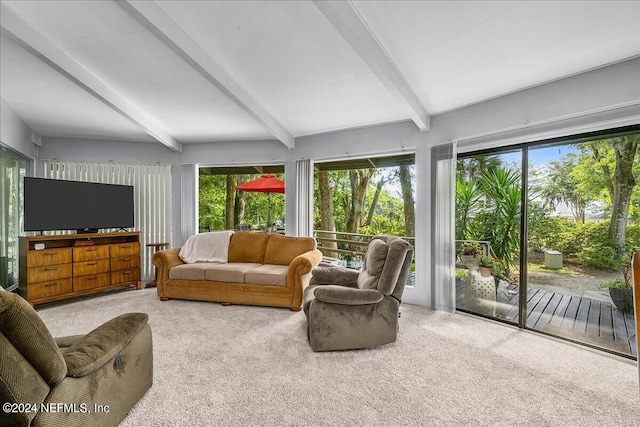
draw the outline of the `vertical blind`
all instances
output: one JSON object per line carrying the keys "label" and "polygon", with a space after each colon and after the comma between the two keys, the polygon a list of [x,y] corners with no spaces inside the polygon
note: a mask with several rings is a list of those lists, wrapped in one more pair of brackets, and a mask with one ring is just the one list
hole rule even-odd
{"label": "vertical blind", "polygon": [[23,180],[27,173],[28,160],[6,148],[0,146],[0,284],[3,288],[11,290],[17,287],[19,266],[18,245],[18,237],[22,231],[23,211],[22,193]]}
{"label": "vertical blind", "polygon": [[198,208],[199,196],[199,188],[198,167],[194,164],[183,164],[181,167],[181,189],[180,193],[181,201],[180,205],[181,211],[181,228],[178,240],[181,246],[186,242],[187,238],[197,233],[199,216]]}
{"label": "vertical blind", "polygon": [[111,184],[130,185],[134,186],[134,206],[135,230],[141,231],[142,279],[147,280],[153,277],[154,271],[150,261],[151,253],[145,253],[146,243],[159,242],[171,242],[171,188],[171,166],[164,164],[136,164],[105,162],[94,162],[51,160],[44,160],[44,177],[48,178]]}
{"label": "vertical blind", "polygon": [[313,163],[311,159],[296,160],[296,176],[297,188],[296,201],[297,199],[296,214],[297,236],[304,236],[309,237],[313,235]]}
{"label": "vertical blind", "polygon": [[431,286],[431,294],[432,308],[451,312],[455,311],[455,212],[456,176],[456,142],[431,147],[431,229],[433,264]]}

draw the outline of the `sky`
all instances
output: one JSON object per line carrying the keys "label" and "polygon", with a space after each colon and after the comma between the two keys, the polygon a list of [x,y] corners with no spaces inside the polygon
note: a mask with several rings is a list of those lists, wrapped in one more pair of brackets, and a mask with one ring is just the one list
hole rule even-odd
{"label": "sky", "polygon": [[[556,160],[570,153],[576,153],[579,151],[571,145],[564,145],[562,146],[558,146],[535,148],[531,148],[529,151],[529,163],[535,166],[544,165],[552,160]],[[519,164],[521,160],[521,152],[519,151],[503,154],[499,156],[501,159],[507,163],[515,163]]]}
{"label": "sky", "polygon": [[[551,161],[560,159],[570,153],[577,153],[580,151],[571,145],[561,145],[559,146],[532,148],[529,149],[529,163],[531,168],[541,167],[547,164]],[[520,150],[503,154],[497,156],[507,164],[520,164],[522,154]],[[570,210],[567,205],[563,203],[559,203],[556,207],[555,212],[556,215],[570,215]],[[601,210],[597,205],[592,209],[587,209],[587,214],[596,214]]]}

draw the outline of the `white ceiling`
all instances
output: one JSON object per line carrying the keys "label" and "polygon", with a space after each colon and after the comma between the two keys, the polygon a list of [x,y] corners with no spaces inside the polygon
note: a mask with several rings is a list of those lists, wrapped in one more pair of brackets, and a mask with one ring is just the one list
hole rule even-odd
{"label": "white ceiling", "polygon": [[111,139],[143,142],[155,140],[179,151],[181,143],[278,139],[291,148],[296,137],[354,127],[413,119],[423,131],[428,117],[539,84],[640,55],[640,1],[365,1],[337,2],[289,1],[135,1],[1,1],[0,96],[40,136]]}

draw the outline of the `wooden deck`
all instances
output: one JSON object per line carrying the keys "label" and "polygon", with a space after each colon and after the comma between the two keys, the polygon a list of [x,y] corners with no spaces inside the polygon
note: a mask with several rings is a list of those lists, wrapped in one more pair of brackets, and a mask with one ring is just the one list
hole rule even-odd
{"label": "wooden deck", "polygon": [[[623,353],[638,356],[638,351],[634,313],[624,313],[608,302],[584,297],[573,296],[530,287],[527,296],[528,313],[526,323],[527,327],[610,349]],[[518,288],[514,285],[510,285],[510,297],[506,302],[496,302],[496,317],[518,324],[518,303],[519,299]],[[456,308],[465,310],[464,295],[464,287],[461,280],[456,280]],[[412,271],[407,280],[407,285],[411,286],[415,284],[415,275]],[[325,265],[329,266],[333,258],[325,257]]]}
{"label": "wooden deck", "polygon": [[[635,321],[633,313],[624,313],[608,302],[533,288],[529,288],[527,294],[527,312],[526,327],[547,332],[636,356],[638,355]],[[512,285],[510,289],[510,298],[504,302],[496,302],[496,316],[518,324],[518,305],[519,295],[516,287]],[[457,280],[456,306],[460,309],[465,309],[463,281]]]}

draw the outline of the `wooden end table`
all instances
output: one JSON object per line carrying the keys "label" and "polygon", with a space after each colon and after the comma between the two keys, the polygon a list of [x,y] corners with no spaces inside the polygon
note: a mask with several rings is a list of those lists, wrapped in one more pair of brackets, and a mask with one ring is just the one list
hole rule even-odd
{"label": "wooden end table", "polygon": [[[159,243],[150,243],[146,244],[146,247],[150,247],[154,248],[152,255],[162,249],[168,246],[170,244],[166,242],[161,242]],[[157,268],[153,267],[155,268],[155,279],[146,283],[145,288],[154,287],[158,286],[157,285]]]}

